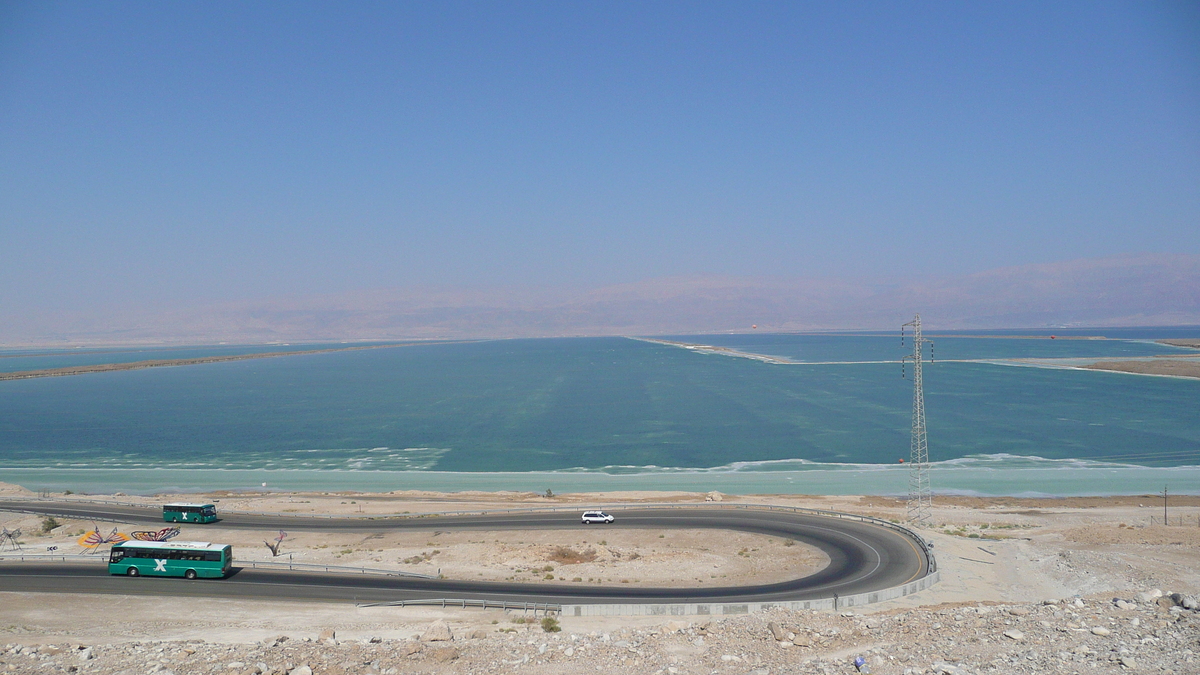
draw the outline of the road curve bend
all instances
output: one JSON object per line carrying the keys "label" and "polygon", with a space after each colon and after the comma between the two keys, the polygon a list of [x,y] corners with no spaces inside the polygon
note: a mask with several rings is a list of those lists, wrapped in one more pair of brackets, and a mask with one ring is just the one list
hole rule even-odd
{"label": "road curve bend", "polygon": [[[224,513],[217,527],[257,530],[380,532],[403,530],[578,530],[588,528],[631,528],[732,530],[789,538],[826,552],[831,563],[815,573],[779,583],[744,586],[688,588],[590,586],[409,578],[367,574],[338,574],[241,568],[225,580],[211,581],[110,576],[105,565],[92,563],[0,562],[0,592],[62,592],[199,597],[265,598],[315,601],[394,602],[433,598],[469,598],[473,600],[562,604],[713,603],[777,602],[815,600],[880,591],[915,581],[931,573],[931,556],[915,536],[881,522],[780,508],[670,507],[616,506],[608,509],[618,517],[612,525],[581,525],[578,510],[538,511],[503,511],[464,515],[331,518]],[[79,519],[100,519],[137,525],[162,524],[158,510],[134,506],[2,499],[0,510]]]}

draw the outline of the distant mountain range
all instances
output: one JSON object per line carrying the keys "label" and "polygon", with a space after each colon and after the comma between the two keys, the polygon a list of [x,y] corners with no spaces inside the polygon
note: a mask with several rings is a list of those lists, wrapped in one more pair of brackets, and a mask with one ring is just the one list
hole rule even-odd
{"label": "distant mountain range", "polygon": [[893,329],[919,312],[926,326],[933,329],[1014,328],[1089,326],[1200,325],[1200,255],[1145,254],[1003,268],[965,276],[886,283],[824,278],[778,279],[708,276],[662,278],[591,289],[514,288],[510,289],[424,288],[384,289],[344,294],[252,300],[153,313],[127,313],[7,321],[0,328],[0,341],[7,344],[172,342],[179,343],[302,341],[412,338],[448,338],[674,334],[726,332],[843,329]]}

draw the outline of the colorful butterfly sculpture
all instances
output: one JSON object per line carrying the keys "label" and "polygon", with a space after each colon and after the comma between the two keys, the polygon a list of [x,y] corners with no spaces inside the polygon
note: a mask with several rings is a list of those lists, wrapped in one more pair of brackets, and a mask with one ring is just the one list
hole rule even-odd
{"label": "colorful butterfly sculpture", "polygon": [[119,532],[115,528],[107,535],[102,535],[97,527],[95,530],[79,538],[77,542],[81,547],[96,549],[105,544],[110,544],[123,542],[131,539],[126,535]]}
{"label": "colorful butterfly sculpture", "polygon": [[143,541],[155,541],[162,542],[172,539],[180,534],[180,528],[176,527],[169,527],[154,531],[135,531],[131,533],[132,539]]}

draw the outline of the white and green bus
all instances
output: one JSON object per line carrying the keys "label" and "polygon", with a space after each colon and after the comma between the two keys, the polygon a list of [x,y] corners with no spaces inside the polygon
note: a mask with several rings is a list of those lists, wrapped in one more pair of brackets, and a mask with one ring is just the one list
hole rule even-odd
{"label": "white and green bus", "polygon": [[217,520],[215,504],[173,503],[163,505],[163,520],[166,522],[209,523]]}
{"label": "white and green bus", "polygon": [[135,540],[114,544],[110,553],[109,574],[135,576],[180,576],[188,579],[205,578],[222,578],[228,575],[233,561],[232,546],[202,542],[152,542]]}

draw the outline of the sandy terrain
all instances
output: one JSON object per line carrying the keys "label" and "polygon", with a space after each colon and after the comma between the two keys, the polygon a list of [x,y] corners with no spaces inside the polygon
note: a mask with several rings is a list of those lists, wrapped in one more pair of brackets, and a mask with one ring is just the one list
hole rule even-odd
{"label": "sandy terrain", "polygon": [[317,354],[346,351],[353,351],[410,346],[423,343],[398,343],[396,344],[359,346],[295,351],[267,352],[235,355],[172,359],[149,360],[134,362],[124,362],[21,371],[0,372],[0,381],[49,377],[58,377],[79,375],[92,373],[137,370],[149,368],[185,366],[288,356]]}
{"label": "sandy terrain", "polygon": [[[1179,354],[1165,354],[1147,359],[1111,361],[1100,361],[1083,367],[1091,369],[1153,375],[1196,378],[1200,378],[1200,359],[1195,358],[1195,354],[1181,353]],[[1200,349],[1200,339],[1162,339],[1157,342],[1174,346]]]}
{"label": "sandy terrain", "polygon": [[[802,654],[815,673],[827,666],[845,673],[845,659],[860,652],[874,659],[876,673],[928,672],[936,659],[951,659],[964,672],[1044,672],[1050,662],[1069,664],[1063,672],[1115,672],[1127,670],[1120,658],[1155,664],[1154,672],[1199,673],[1200,665],[1187,659],[1200,651],[1200,622],[1150,601],[1139,605],[1153,631],[1105,652],[1080,643],[1055,656],[1054,641],[1075,636],[1095,641],[1087,622],[1129,627],[1133,614],[1111,617],[1113,597],[1130,598],[1150,588],[1194,594],[1200,589],[1200,497],[1170,497],[1170,526],[1163,526],[1161,497],[1029,499],[935,498],[934,526],[923,532],[935,545],[944,580],[926,592],[860,609],[855,617],[786,612],[723,619],[702,629],[696,620],[665,624],[666,618],[617,617],[561,618],[563,633],[549,634],[515,614],[496,611],[365,608],[332,604],[211,600],[166,601],[142,597],[33,594],[1,594],[0,645],[87,645],[112,657],[92,672],[147,672],[141,649],[173,654],[158,667],[179,674],[216,670],[190,669],[188,658],[226,659],[253,670],[286,672],[281,644],[260,642],[285,634],[297,650],[293,670],[306,662],[317,672],[563,672],[562,667],[627,672],[776,672]],[[536,580],[552,573],[554,582],[664,584],[745,583],[783,578],[782,568],[816,569],[825,561],[813,550],[757,535],[601,529],[565,539],[540,532],[474,532],[366,537],[289,534],[282,547],[297,560],[442,573],[445,577]],[[435,512],[536,506],[705,501],[705,494],[663,493],[545,496],[528,493],[484,494],[393,493],[381,495],[329,493],[232,495],[186,495],[188,502],[208,497],[224,510],[325,514]],[[822,508],[893,518],[902,517],[903,503],[882,497],[718,496],[725,502],[759,502]],[[76,550],[73,534],[92,525],[72,521],[47,534],[35,534],[41,519],[3,512],[0,525],[25,531],[22,542],[29,549]],[[227,532],[219,537],[234,541],[240,559],[272,557],[261,541],[278,533],[249,535]],[[436,619],[444,619],[456,637],[452,659],[433,642],[412,642]],[[770,619],[810,642],[778,656],[774,637],[764,632]],[[901,662],[888,640],[913,640],[912,626],[939,626]],[[566,563],[552,559],[562,547],[595,554],[594,561]],[[132,503],[164,503],[180,496],[133,497],[120,495],[105,498]],[[1081,596],[1088,609],[1041,605]],[[341,644],[311,642],[324,630],[334,630]],[[26,662],[0,649],[0,669]],[[341,658],[356,659],[373,648],[376,656],[349,669]],[[1024,639],[1005,638],[1000,634],[1019,621]],[[1172,655],[1153,651],[1177,638],[1183,642]],[[204,640],[190,656],[182,652],[186,640]],[[358,643],[373,636],[383,641],[372,646]],[[1016,615],[988,611],[1012,606]],[[15,494],[21,489],[6,485],[0,492]],[[1020,668],[1006,661],[1019,653]]]}
{"label": "sandy terrain", "polygon": [[1196,349],[1200,349],[1200,338],[1187,338],[1185,339],[1162,339],[1157,341],[1161,343],[1175,346],[1195,348]]}
{"label": "sandy terrain", "polygon": [[1147,360],[1113,361],[1101,361],[1082,367],[1090,369],[1153,375],[1196,378],[1200,378],[1200,361],[1193,357],[1173,357]]}

